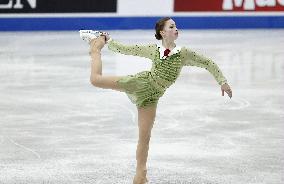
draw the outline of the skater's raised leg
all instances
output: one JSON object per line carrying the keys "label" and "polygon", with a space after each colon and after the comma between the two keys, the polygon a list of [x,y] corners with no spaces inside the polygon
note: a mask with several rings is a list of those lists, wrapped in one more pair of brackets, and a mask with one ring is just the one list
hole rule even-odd
{"label": "skater's raised leg", "polygon": [[106,44],[104,36],[100,36],[97,38],[95,38],[90,41],[90,46],[91,66],[91,71],[90,82],[95,86],[100,88],[111,89],[119,91],[125,91],[118,85],[117,81],[123,77],[124,76],[103,76],[102,73],[102,65],[101,54],[101,50],[104,46]]}

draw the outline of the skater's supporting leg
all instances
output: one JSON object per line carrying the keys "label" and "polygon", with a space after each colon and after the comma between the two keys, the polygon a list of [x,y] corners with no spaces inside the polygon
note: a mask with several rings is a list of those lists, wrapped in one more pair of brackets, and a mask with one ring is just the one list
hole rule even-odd
{"label": "skater's supporting leg", "polygon": [[137,108],[138,110],[138,120],[139,134],[139,138],[137,146],[136,155],[137,164],[136,169],[136,175],[134,179],[133,183],[138,184],[140,180],[146,181],[147,167],[146,165],[147,161],[149,146],[150,139],[151,135],[151,131],[155,120],[157,106],[156,105],[142,108]]}

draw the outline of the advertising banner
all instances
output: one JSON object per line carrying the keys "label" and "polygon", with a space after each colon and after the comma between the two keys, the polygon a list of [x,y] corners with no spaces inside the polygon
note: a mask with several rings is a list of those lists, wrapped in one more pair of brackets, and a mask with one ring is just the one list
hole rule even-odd
{"label": "advertising banner", "polygon": [[185,0],[175,0],[174,5],[174,11],[177,12],[200,12],[204,11],[215,12],[224,12],[228,11],[239,12],[245,11],[266,12],[271,11],[275,12],[280,11],[278,12],[284,11],[284,0]]}
{"label": "advertising banner", "polygon": [[0,0],[0,13],[56,13],[75,13],[80,12],[84,13],[103,12],[111,13],[117,11],[117,0],[82,0],[78,1],[66,0]]}

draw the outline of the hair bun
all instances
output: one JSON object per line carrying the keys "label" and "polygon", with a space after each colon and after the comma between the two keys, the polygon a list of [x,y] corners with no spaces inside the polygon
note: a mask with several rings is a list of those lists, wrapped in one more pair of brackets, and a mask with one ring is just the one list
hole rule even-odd
{"label": "hair bun", "polygon": [[159,38],[157,34],[155,34],[155,37],[158,41],[159,39]]}
{"label": "hair bun", "polygon": [[155,37],[157,40],[161,40],[162,38],[162,36],[161,35],[156,33],[155,36]]}

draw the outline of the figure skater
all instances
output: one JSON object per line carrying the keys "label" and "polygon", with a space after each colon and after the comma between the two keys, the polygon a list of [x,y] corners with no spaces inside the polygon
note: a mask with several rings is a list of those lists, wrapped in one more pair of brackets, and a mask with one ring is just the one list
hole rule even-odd
{"label": "figure skater", "polygon": [[[157,40],[162,40],[161,45],[157,44],[131,45],[124,45],[111,38],[109,34],[105,32],[86,30],[80,30],[80,34],[81,38],[90,44],[91,70],[90,83],[99,88],[111,89],[126,93],[130,100],[136,105],[138,112],[138,119],[139,137],[136,152],[136,173],[133,179],[133,184],[144,184],[148,182],[147,176],[147,169],[146,165],[152,128],[155,120],[157,104],[160,97],[165,93],[166,89],[174,83],[178,77],[183,66],[195,66],[204,68],[210,72],[221,87],[222,97],[225,91],[231,99],[232,91],[229,86],[226,79],[217,65],[210,59],[205,57],[186,47],[180,47],[175,44],[175,41],[178,37],[178,30],[174,21],[168,16],[157,21],[155,28],[155,36]],[[108,48],[113,51],[121,54],[137,56],[148,58],[152,63],[151,71],[143,71],[134,75],[120,76],[108,76],[102,75],[101,49],[108,43]]]}

